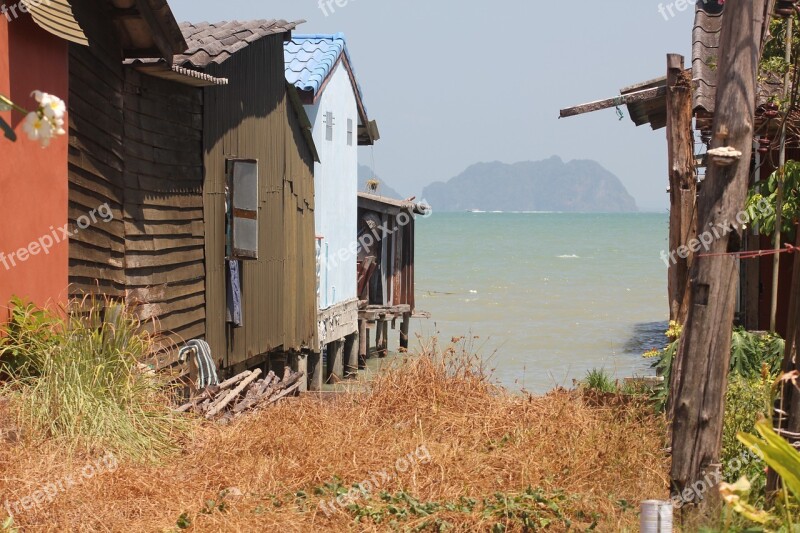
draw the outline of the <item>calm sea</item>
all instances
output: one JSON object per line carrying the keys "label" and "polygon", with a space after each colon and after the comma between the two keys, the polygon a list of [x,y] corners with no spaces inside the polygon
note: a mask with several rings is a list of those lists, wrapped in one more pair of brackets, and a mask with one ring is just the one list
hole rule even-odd
{"label": "calm sea", "polygon": [[663,347],[667,325],[666,267],[659,255],[668,243],[668,214],[435,213],[428,218],[418,220],[416,248],[417,309],[432,312],[432,320],[414,321],[412,332],[428,337],[437,334],[442,341],[465,335],[477,336],[475,347],[483,356],[490,357],[497,377],[508,388],[544,392],[558,385],[570,386],[593,368],[602,368],[619,378],[653,374],[641,353],[655,347]]}

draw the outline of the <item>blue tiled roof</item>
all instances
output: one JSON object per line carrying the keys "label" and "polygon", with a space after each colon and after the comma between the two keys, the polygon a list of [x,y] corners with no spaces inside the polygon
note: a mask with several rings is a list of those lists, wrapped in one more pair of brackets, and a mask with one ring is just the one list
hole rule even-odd
{"label": "blue tiled roof", "polygon": [[[347,48],[344,33],[336,34],[314,34],[310,35],[292,34],[292,40],[286,43],[284,48],[286,80],[299,90],[304,91],[311,91],[316,97],[326,79],[330,75],[340,56],[344,54],[354,79],[356,74]],[[363,107],[363,96],[360,87],[357,83],[358,98]]]}

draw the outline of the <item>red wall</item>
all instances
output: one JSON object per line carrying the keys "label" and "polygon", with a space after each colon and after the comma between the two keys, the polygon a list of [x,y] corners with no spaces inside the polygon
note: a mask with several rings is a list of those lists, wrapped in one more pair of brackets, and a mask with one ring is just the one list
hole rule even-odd
{"label": "red wall", "polygon": [[[19,138],[14,144],[0,134],[0,252],[6,255],[6,263],[0,262],[0,323],[7,318],[7,305],[13,294],[43,305],[64,302],[67,293],[68,275],[68,241],[53,245],[48,254],[41,252],[13,265],[8,256],[52,233],[51,227],[58,228],[67,222],[68,193],[67,160],[68,141],[66,135],[55,138],[48,148],[43,149],[38,143],[28,140],[21,127],[23,116],[17,112],[0,115],[13,126]],[[68,44],[38,27],[27,14],[9,22],[0,16],[0,92],[28,110],[36,105],[30,94],[33,90],[41,90],[66,99],[68,92]]]}

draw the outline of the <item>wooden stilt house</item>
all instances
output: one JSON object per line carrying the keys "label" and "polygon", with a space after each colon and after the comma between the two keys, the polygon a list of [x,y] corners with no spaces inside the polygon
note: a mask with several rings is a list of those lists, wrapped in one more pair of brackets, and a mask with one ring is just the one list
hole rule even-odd
{"label": "wooden stilt house", "polygon": [[358,193],[358,237],[359,247],[357,280],[360,304],[359,308],[360,356],[364,360],[370,357],[370,332],[374,331],[374,339],[377,356],[387,356],[389,324],[394,330],[400,320],[400,349],[409,348],[409,333],[410,319],[416,314],[414,265],[415,249],[415,216],[428,216],[431,212],[430,206],[386,198],[368,193]]}

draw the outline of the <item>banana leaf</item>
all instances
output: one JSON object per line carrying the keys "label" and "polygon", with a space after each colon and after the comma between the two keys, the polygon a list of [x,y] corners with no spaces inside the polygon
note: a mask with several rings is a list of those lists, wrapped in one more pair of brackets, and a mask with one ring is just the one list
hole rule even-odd
{"label": "banana leaf", "polygon": [[773,430],[769,421],[763,420],[756,424],[756,430],[763,439],[747,434],[738,434],[738,439],[756,453],[763,456],[764,460],[782,479],[786,488],[790,491],[796,500],[800,502],[800,453],[790,444]]}

